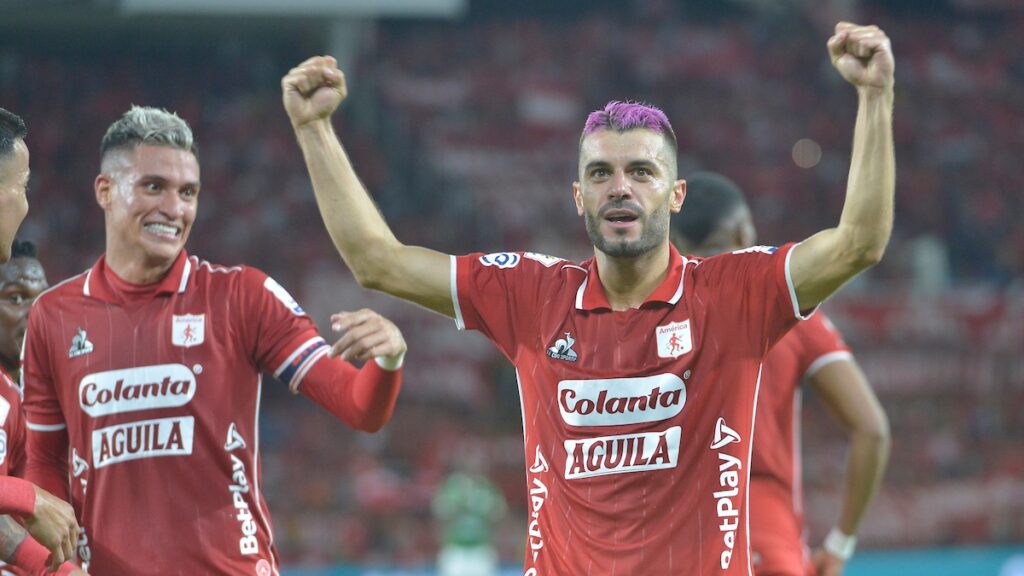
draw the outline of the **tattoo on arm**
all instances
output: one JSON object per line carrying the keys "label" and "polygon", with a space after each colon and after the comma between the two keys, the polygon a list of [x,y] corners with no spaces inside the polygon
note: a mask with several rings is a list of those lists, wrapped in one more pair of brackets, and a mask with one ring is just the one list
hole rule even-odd
{"label": "tattoo on arm", "polygon": [[0,560],[8,561],[12,558],[17,548],[23,541],[27,535],[27,531],[11,517],[6,514],[0,517]]}

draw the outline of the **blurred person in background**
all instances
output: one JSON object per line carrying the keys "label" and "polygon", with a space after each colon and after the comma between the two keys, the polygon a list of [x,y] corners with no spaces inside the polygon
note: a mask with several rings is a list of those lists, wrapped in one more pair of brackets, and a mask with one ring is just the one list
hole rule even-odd
{"label": "blurred person in background", "polygon": [[[0,513],[16,515],[24,519],[25,529],[9,516],[0,517],[0,558],[32,574],[53,570],[62,574],[81,573],[71,562],[78,529],[72,509],[66,502],[20,478],[24,461],[24,431],[22,418],[20,389],[8,373],[17,369],[20,341],[24,333],[24,316],[31,301],[45,285],[45,277],[34,258],[34,247],[16,242],[15,235],[28,210],[26,191],[29,177],[29,154],[25,141],[27,128],[22,118],[0,107],[0,262],[3,266],[0,272],[0,375],[0,476]],[[16,260],[11,260],[14,247],[18,249]]]}
{"label": "blurred person in background", "polygon": [[[749,487],[750,538],[754,571],[759,576],[839,576],[854,551],[858,526],[880,484],[888,460],[890,439],[887,417],[874,392],[839,332],[821,310],[805,321],[798,324],[771,349],[764,363],[756,417]],[[800,411],[803,381],[808,383],[845,431],[850,442],[840,517],[812,558],[806,545],[800,455]],[[672,222],[673,239],[681,252],[707,258],[752,247],[757,239],[751,212],[740,188],[728,178],[712,173],[696,173],[687,178],[686,208]]]}
{"label": "blurred person in background", "polygon": [[437,566],[439,576],[497,576],[499,569],[499,558],[493,542],[493,530],[496,522],[504,516],[507,510],[507,504],[502,493],[486,474],[486,454],[471,449],[468,453],[455,455],[456,465],[437,491],[432,502],[433,513],[442,531],[442,546],[439,552]]}
{"label": "blurred person in background", "polygon": [[747,472],[760,365],[770,346],[848,280],[881,260],[891,232],[895,181],[892,123],[894,63],[888,38],[877,27],[840,23],[826,45],[834,67],[858,91],[859,103],[846,199],[839,224],[797,244],[756,248],[699,261],[683,258],[669,242],[669,219],[682,208],[686,182],[677,178],[677,142],[667,118],[658,108],[616,101],[589,115],[579,142],[579,180],[572,185],[575,204],[594,246],[594,258],[581,264],[534,253],[513,252],[452,256],[398,241],[358,179],[329,119],[348,93],[345,78],[332,57],[314,57],[293,68],[282,80],[283,101],[309,169],[320,210],[336,247],[361,285],[400,297],[455,319],[457,327],[481,330],[515,364],[520,388],[530,507],[524,574],[749,574],[750,565],[746,524]]}
{"label": "blurred person in background", "polygon": [[[370,310],[333,315],[332,327],[348,336],[344,345],[331,348],[323,339],[311,319],[285,289],[261,271],[247,266],[223,267],[188,255],[184,249],[197,213],[201,185],[199,163],[190,127],[179,116],[161,109],[133,107],[108,128],[100,146],[101,172],[94,181],[95,199],[105,214],[106,252],[91,269],[41,294],[30,312],[22,368],[28,436],[27,477],[72,500],[84,530],[77,551],[86,567],[102,575],[230,574],[278,575],[278,558],[260,482],[258,422],[263,372],[271,372],[293,392],[305,395],[355,429],[376,432],[390,419],[401,384],[401,366],[407,345],[397,327]],[[366,361],[360,370],[346,360]]]}

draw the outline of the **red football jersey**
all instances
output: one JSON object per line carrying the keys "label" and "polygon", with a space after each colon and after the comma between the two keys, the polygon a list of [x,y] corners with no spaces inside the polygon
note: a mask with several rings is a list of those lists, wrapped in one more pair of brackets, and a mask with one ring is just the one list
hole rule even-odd
{"label": "red football jersey", "polygon": [[0,367],[0,476],[22,476],[25,460],[25,435],[22,411],[22,402],[20,388],[4,370]]}
{"label": "red football jersey", "polygon": [[[25,455],[25,435],[20,388],[4,370],[0,367],[0,476],[14,476],[21,477],[24,471]],[[27,573],[22,570],[8,565],[0,560],[0,575],[10,575],[19,576]]]}
{"label": "red football jersey", "polygon": [[807,573],[807,551],[804,539],[803,500],[801,480],[800,429],[801,383],[830,362],[852,358],[850,350],[828,318],[820,312],[807,321],[800,323],[771,349],[764,365],[757,417],[754,447],[751,466],[750,503],[751,548],[754,554],[755,572],[770,574],[788,574],[801,575]]}
{"label": "red football jersey", "polygon": [[766,352],[800,317],[787,266],[792,244],[779,249],[759,247],[702,260],[683,258],[672,248],[667,277],[638,309],[611,311],[593,259],[579,265],[534,253],[477,254],[453,258],[453,297],[458,327],[481,330],[516,366],[521,401],[531,509],[525,558],[525,576],[588,575],[615,576],[749,573],[746,503],[751,438],[760,368]]}
{"label": "red football jersey", "polygon": [[107,269],[103,258],[88,272],[68,280],[39,296],[30,313],[24,353],[25,407],[28,427],[35,431],[58,431],[66,427],[71,451],[69,473],[72,501],[86,536],[80,540],[79,557],[92,574],[115,575],[226,574],[265,576],[278,573],[271,523],[260,489],[258,420],[262,371],[270,371],[296,391],[308,369],[329,350],[308,316],[278,283],[254,268],[216,266],[182,253],[154,293],[140,299]]}

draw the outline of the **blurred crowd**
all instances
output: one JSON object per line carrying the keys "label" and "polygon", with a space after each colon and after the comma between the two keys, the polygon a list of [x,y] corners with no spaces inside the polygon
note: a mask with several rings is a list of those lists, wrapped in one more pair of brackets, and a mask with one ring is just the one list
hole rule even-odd
{"label": "blurred crowd", "polygon": [[[286,563],[420,563],[431,562],[440,541],[430,502],[450,470],[485,469],[510,503],[495,535],[503,561],[519,561],[525,532],[526,499],[518,397],[513,370],[479,335],[458,333],[451,321],[359,288],[336,256],[319,219],[302,161],[279,101],[279,76],[318,47],[299,39],[272,47],[233,42],[160,50],[148,47],[0,45],[0,103],[27,118],[32,156],[31,210],[21,235],[40,244],[51,283],[89,267],[103,248],[102,215],[91,194],[103,129],[133,103],[172,108],[194,125],[199,145],[203,191],[189,251],[216,262],[254,264],[279,279],[320,322],[337,309],[371,306],[395,319],[411,344],[405,387],[394,421],[377,436],[354,433],[269,380],[261,419],[264,486],[273,514],[277,542]],[[585,114],[610,99],[642,99],[664,107],[679,136],[681,175],[702,168],[726,173],[749,192],[764,244],[799,239],[837,221],[844,191],[856,96],[832,71],[824,48],[829,27],[812,19],[692,17],[669,2],[646,2],[628,16],[597,13],[578,18],[476,18],[456,23],[381,22],[348,75],[352,96],[337,126],[358,170],[402,240],[453,252],[523,248],[576,259],[588,258],[588,242],[570,199],[579,133]],[[1024,305],[1024,170],[1015,158],[1024,140],[1024,13],[956,18],[941,14],[907,14],[865,13],[892,37],[897,61],[896,135],[898,174],[896,231],[887,260],[826,308],[845,332],[889,412],[893,435],[892,468],[860,534],[865,546],[1001,543],[1024,541]],[[820,537],[834,522],[844,451],[838,428],[812,399],[805,407],[805,487],[812,534]]]}

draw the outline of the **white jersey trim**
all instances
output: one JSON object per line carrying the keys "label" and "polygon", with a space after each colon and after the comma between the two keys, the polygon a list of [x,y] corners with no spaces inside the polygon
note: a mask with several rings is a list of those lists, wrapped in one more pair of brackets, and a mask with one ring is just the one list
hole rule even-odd
{"label": "white jersey trim", "polygon": [[578,311],[583,309],[583,301],[585,290],[589,281],[589,273],[584,279],[582,283],[578,289],[575,300],[575,307]]}
{"label": "white jersey trim", "polygon": [[181,278],[178,289],[178,293],[184,293],[186,287],[188,283],[190,277],[192,265],[190,258],[187,258],[183,269]]}
{"label": "white jersey trim", "polygon": [[847,360],[852,361],[854,356],[851,352],[843,350],[839,350],[824,354],[812,362],[805,372],[804,378],[810,378],[827,365],[839,361]]}
{"label": "white jersey trim", "polygon": [[667,303],[674,305],[678,303],[684,291],[684,282],[687,265],[690,261],[683,255],[682,260],[681,274],[678,287],[675,293]]}
{"label": "white jersey trim", "polygon": [[465,324],[461,309],[458,295],[457,274],[457,257],[454,255],[450,255],[450,289],[454,312],[455,316],[454,319],[458,330],[465,330]]}
{"label": "white jersey trim", "polygon": [[800,308],[791,274],[791,257],[794,251],[799,244],[796,244],[787,251],[785,259],[785,277],[795,317],[802,320],[806,320],[812,316],[818,307],[816,306],[806,315],[802,314]]}
{"label": "white jersey trim", "polygon": [[253,433],[254,442],[253,451],[253,468],[252,473],[254,492],[254,501],[260,520],[268,534],[268,554],[271,559],[272,572],[276,576],[280,576],[278,569],[278,559],[275,553],[273,531],[261,503],[261,495],[259,484],[260,471],[259,466],[259,421],[262,387],[262,374],[257,379],[257,393]]}
{"label": "white jersey trim", "polygon": [[92,269],[89,269],[86,273],[85,280],[83,286],[83,294],[88,297],[91,297],[90,289],[90,285]]}
{"label": "white jersey trim", "polygon": [[274,372],[275,378],[279,378],[285,369],[304,351],[308,348],[321,342],[324,342],[323,338],[319,336],[315,336],[298,346],[282,363]]}
{"label": "white jersey trim", "polygon": [[797,388],[794,393],[793,402],[792,435],[793,441],[792,449],[793,459],[793,467],[792,471],[793,477],[791,499],[792,497],[793,509],[795,514],[800,515],[803,513],[802,490],[802,459],[801,455],[802,447],[802,428],[801,424],[802,402],[803,389]]}
{"label": "white jersey trim", "polygon": [[748,576],[753,576],[753,572],[752,568],[753,560],[750,547],[750,530],[749,526],[750,508],[749,502],[750,486],[750,481],[752,458],[752,451],[755,437],[756,415],[764,362],[763,357],[759,367],[755,388],[750,433],[748,439],[748,456],[746,462],[747,466],[746,473],[746,491],[744,500],[745,518],[745,526],[747,545],[747,558]]}
{"label": "white jersey trim", "polygon": [[305,376],[314,365],[322,358],[327,355],[331,348],[325,346],[313,353],[306,361],[296,374],[289,385],[290,390],[294,393],[298,393],[298,389]]}
{"label": "white jersey trim", "polygon": [[31,430],[36,431],[52,432],[57,431],[63,430],[67,428],[67,424],[54,424],[50,425],[42,424],[36,424],[26,420],[26,427]]}

